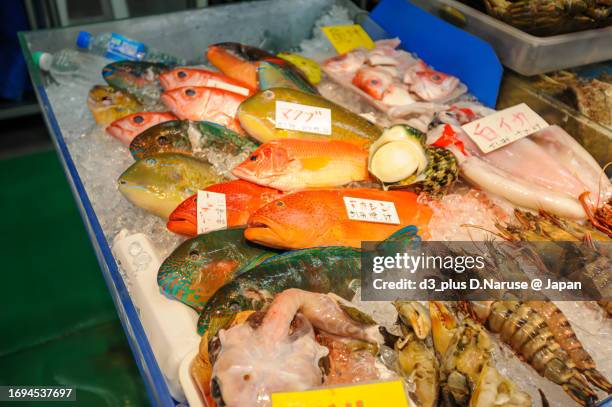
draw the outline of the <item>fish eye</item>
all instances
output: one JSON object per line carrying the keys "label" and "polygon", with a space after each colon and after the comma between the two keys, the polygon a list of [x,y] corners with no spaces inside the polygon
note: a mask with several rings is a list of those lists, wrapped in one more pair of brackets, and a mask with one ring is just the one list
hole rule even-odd
{"label": "fish eye", "polygon": [[189,253],[189,257],[193,260],[197,260],[199,256],[199,252],[196,250],[191,250]]}
{"label": "fish eye", "polygon": [[373,79],[369,82],[373,85],[378,85],[379,81],[377,79]]}
{"label": "fish eye", "polygon": [[249,381],[251,379],[251,375],[249,374],[244,374],[243,376],[243,380],[245,381]]}
{"label": "fish eye", "polygon": [[252,161],[256,161],[258,157],[258,156],[254,154],[252,155],[251,155],[249,159]]}
{"label": "fish eye", "polygon": [[111,101],[112,99],[112,97],[108,96],[104,96],[100,99],[103,101]]}
{"label": "fish eye", "polygon": [[157,139],[157,140],[160,145],[164,145],[168,144],[168,138],[165,136],[159,136]]}
{"label": "fish eye", "polygon": [[267,90],[262,93],[263,97],[267,99],[272,99],[274,96],[274,92],[270,90]]}
{"label": "fish eye", "polygon": [[181,78],[185,78],[187,75],[185,71],[179,71],[177,74],[178,77]]}
{"label": "fish eye", "polygon": [[441,76],[437,74],[433,74],[431,78],[433,78],[431,79],[435,81],[439,81],[443,78],[439,77]]}
{"label": "fish eye", "polygon": [[135,123],[139,124],[143,122],[144,120],[143,116],[139,115],[137,116],[135,116],[133,120],[134,120]]}
{"label": "fish eye", "polygon": [[282,201],[277,201],[276,204],[276,206],[281,207],[285,205],[286,204]]}
{"label": "fish eye", "polygon": [[230,311],[231,311],[235,313],[239,312],[241,308],[239,303],[235,302],[232,302],[229,307]]}
{"label": "fish eye", "polygon": [[194,96],[196,95],[196,91],[193,89],[190,88],[185,90],[185,94],[188,96]]}
{"label": "fish eye", "polygon": [[146,163],[152,165],[156,164],[156,159],[152,157],[151,157],[147,159],[146,158]]}

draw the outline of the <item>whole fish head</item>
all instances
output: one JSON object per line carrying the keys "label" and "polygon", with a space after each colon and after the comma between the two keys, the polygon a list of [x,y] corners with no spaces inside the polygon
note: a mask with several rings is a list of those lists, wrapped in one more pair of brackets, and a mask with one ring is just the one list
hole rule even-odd
{"label": "whole fish head", "polygon": [[[203,234],[188,240],[179,245],[161,265],[158,274],[158,282],[164,291],[172,291],[167,293],[195,308],[201,309],[203,302],[214,294],[216,290],[230,279],[242,260],[237,257],[228,243],[228,237],[233,236],[240,238],[242,229],[229,231],[221,231]],[[184,283],[188,283],[188,289],[182,284],[177,284],[179,279]]]}
{"label": "whole fish head", "polygon": [[263,206],[252,214],[248,222],[248,227],[245,231],[245,237],[249,240],[268,247],[277,248],[299,249],[305,247],[310,247],[310,243],[323,231],[330,229],[330,222],[334,221],[334,214],[329,212],[324,202],[320,202],[315,194],[303,194],[299,192],[286,195]]}
{"label": "whole fish head", "polygon": [[222,179],[212,168],[211,165],[187,155],[170,153],[160,153],[135,162],[118,178],[118,189],[127,199],[136,205],[158,216],[165,218],[182,202],[188,197],[196,193],[198,189],[202,189]]}
{"label": "whole fish head", "polygon": [[255,137],[262,142],[273,140],[276,132],[275,125],[275,106],[279,89],[277,88],[258,92],[241,103],[238,109],[236,116],[240,122],[241,127],[249,134]]}
{"label": "whole fish head", "polygon": [[459,79],[453,76],[435,70],[427,66],[421,61],[420,69],[414,73],[411,90],[424,100],[429,101],[433,101],[442,99],[453,93],[459,84]]}
{"label": "whole fish head", "polygon": [[192,151],[191,144],[187,133],[189,125],[189,122],[185,120],[171,120],[152,126],[135,137],[130,144],[130,152],[135,160],[139,160],[158,153],[171,152],[191,155]]}
{"label": "whole fish head", "polygon": [[138,88],[155,85],[159,84],[158,83],[160,73],[167,71],[170,67],[164,64],[142,61],[119,61],[108,64],[102,69],[102,75],[105,81],[110,85],[121,89]]}
{"label": "whole fish head", "polygon": [[286,176],[290,174],[292,163],[299,164],[292,159],[288,150],[277,143],[271,142],[261,146],[254,151],[247,159],[232,170],[232,174],[236,177],[250,181],[260,185],[268,185],[275,179],[280,176]]}
{"label": "whole fish head", "polygon": [[391,85],[393,81],[392,75],[381,68],[366,67],[358,70],[352,81],[353,84],[358,87],[376,100],[381,100],[385,92]]}
{"label": "whole fish head", "polygon": [[159,123],[176,119],[174,115],[168,112],[139,112],[124,117],[114,121],[106,129],[107,133],[116,138],[124,144],[129,145],[136,136],[151,127]]}
{"label": "whole fish head", "polygon": [[175,114],[181,119],[196,120],[207,120],[230,127],[234,131],[242,131],[235,118],[236,112],[240,104],[246,96],[222,89],[207,87],[191,87],[186,87],[169,90],[164,92],[161,97],[162,102]]}
{"label": "whole fish head", "polygon": [[176,233],[184,235],[191,236],[195,234],[194,230],[197,231],[197,194],[194,194],[181,203],[170,215],[168,219],[167,226],[168,229]]}
{"label": "whole fish head", "polygon": [[196,79],[199,70],[191,68],[182,67],[170,70],[159,75],[159,80],[163,89],[167,90],[176,88],[181,87],[190,86],[194,86],[194,82]]}
{"label": "whole fish head", "polygon": [[96,85],[90,90],[88,95],[87,104],[98,124],[107,124],[125,116],[142,110],[142,106],[133,95],[127,92],[110,86]]}
{"label": "whole fish head", "polygon": [[187,119],[196,120],[206,104],[209,95],[208,88],[198,87],[182,87],[163,92],[161,96],[161,100],[165,106],[166,106],[181,119]]}
{"label": "whole fish head", "polygon": [[241,278],[241,282],[234,281],[227,284],[217,291],[209,300],[206,304],[201,314],[198,323],[198,331],[201,335],[208,330],[208,337],[212,337],[218,333],[220,329],[227,329],[235,318],[237,314],[244,311],[251,310],[260,310],[272,300],[271,295],[267,292],[258,287],[258,282],[250,283]]}

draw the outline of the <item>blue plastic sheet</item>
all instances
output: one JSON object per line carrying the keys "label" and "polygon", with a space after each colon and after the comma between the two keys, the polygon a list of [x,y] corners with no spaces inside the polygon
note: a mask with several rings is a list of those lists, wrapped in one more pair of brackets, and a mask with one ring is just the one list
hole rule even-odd
{"label": "blue plastic sheet", "polygon": [[503,68],[492,47],[486,42],[413,5],[406,0],[382,0],[376,8],[370,13],[370,17],[391,36],[400,38],[403,48],[416,54],[434,68],[457,77],[468,86],[470,92],[486,105],[493,108],[495,107],[503,72]]}
{"label": "blue plastic sheet", "polygon": [[26,64],[18,41],[17,32],[23,30],[29,30],[29,25],[22,0],[3,0],[0,5],[0,98],[18,101],[22,99],[24,93],[32,89],[28,76]]}

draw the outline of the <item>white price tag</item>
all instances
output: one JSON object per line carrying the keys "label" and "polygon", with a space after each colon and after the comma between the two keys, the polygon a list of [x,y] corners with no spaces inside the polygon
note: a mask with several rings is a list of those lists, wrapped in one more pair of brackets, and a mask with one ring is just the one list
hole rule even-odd
{"label": "white price tag", "polygon": [[216,230],[225,229],[227,226],[227,214],[225,194],[206,191],[198,191],[197,202],[197,233],[200,234]]}
{"label": "white price tag", "polygon": [[326,135],[331,135],[332,130],[331,123],[331,109],[305,105],[282,101],[276,101],[275,122],[275,127],[281,129],[309,132]]}
{"label": "white price tag", "polygon": [[348,218],[352,220],[381,223],[396,224],[400,224],[400,220],[393,202],[365,199],[350,197],[344,197],[344,200]]}
{"label": "white price tag", "polygon": [[529,107],[524,103],[511,107],[466,124],[461,127],[478,146],[483,153],[488,153],[536,132],[549,126],[547,122]]}

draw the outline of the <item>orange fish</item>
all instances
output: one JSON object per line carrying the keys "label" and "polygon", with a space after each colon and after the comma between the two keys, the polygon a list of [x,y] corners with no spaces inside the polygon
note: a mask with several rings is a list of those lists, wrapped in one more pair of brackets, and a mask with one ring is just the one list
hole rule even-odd
{"label": "orange fish", "polygon": [[233,169],[232,174],[236,177],[284,191],[289,191],[306,188],[329,187],[341,186],[354,181],[363,181],[369,179],[369,174],[367,168],[368,152],[363,148],[352,143],[334,140],[277,139],[264,144],[259,147],[242,163]]}
{"label": "orange fish", "polygon": [[[386,191],[370,189],[322,189],[300,191],[286,195],[260,208],[250,217],[245,234],[246,238],[256,243],[275,248],[294,249],[322,246],[345,246],[360,247],[362,241],[382,241],[404,226],[415,225],[422,236],[426,231],[432,212],[428,205],[417,203],[417,194],[406,191]],[[354,198],[388,202],[393,203],[399,219],[399,224],[382,223],[349,219],[349,209],[354,201],[348,198]],[[364,209],[368,212],[367,208],[362,208],[357,204],[357,215]],[[356,209],[350,209],[354,214]]]}
{"label": "orange fish", "polygon": [[[203,190],[225,194],[227,215],[227,227],[243,226],[246,225],[250,215],[262,206],[280,197],[282,192],[271,188],[264,187],[242,180],[236,180],[212,185]],[[167,224],[167,228],[173,232],[184,235],[191,236],[197,236],[197,193],[188,198],[177,207],[170,215]]]}
{"label": "orange fish", "polygon": [[243,133],[238,121],[235,116],[239,106],[246,98],[245,96],[222,89],[207,87],[183,87],[163,92],[161,99],[164,104],[177,116],[181,119],[185,119],[195,121],[210,121],[227,127],[238,132]]}
{"label": "orange fish", "polygon": [[233,42],[227,42],[210,45],[207,52],[207,58],[209,62],[229,77],[238,81],[252,91],[258,90],[257,67],[257,62],[261,60],[272,59],[277,59],[274,55],[258,48]]}
{"label": "orange fish", "polygon": [[171,70],[160,75],[159,79],[164,90],[170,90],[182,87],[198,87],[202,86],[223,89],[246,96],[250,95],[251,91],[239,82],[217,72],[203,69],[189,68],[182,67]]}
{"label": "orange fish", "polygon": [[160,123],[178,119],[176,116],[169,112],[139,112],[121,118],[112,122],[106,129],[107,133],[116,138],[124,144],[128,146],[135,137],[149,128]]}

